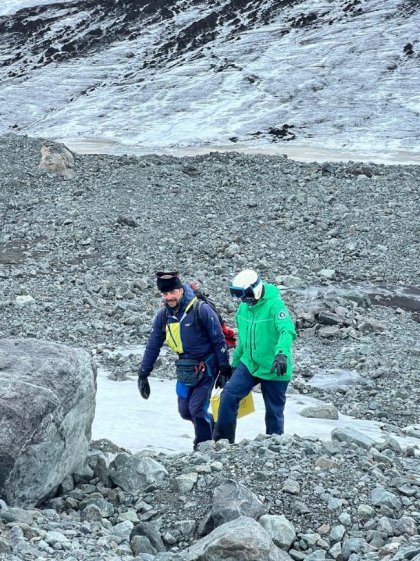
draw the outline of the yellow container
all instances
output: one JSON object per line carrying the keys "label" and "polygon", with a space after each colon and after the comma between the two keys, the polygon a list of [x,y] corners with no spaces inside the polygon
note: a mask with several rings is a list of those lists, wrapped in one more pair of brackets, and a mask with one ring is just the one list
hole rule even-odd
{"label": "yellow container", "polygon": [[[255,408],[252,393],[251,391],[249,394],[240,401],[239,405],[237,418],[240,418],[255,412]],[[211,410],[214,419],[217,423],[218,417],[218,413],[219,409],[220,401],[221,390],[215,390],[210,399]]]}

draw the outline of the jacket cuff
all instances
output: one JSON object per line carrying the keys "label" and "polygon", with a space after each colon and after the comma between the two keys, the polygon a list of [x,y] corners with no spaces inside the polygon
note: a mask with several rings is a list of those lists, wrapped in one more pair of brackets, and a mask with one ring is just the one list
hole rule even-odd
{"label": "jacket cuff", "polygon": [[140,368],[138,372],[138,377],[141,379],[145,379],[150,375],[151,371],[152,370],[144,370]]}

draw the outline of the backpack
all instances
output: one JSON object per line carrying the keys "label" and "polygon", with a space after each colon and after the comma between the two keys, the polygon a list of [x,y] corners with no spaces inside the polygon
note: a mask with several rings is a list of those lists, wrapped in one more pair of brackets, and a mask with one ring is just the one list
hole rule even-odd
{"label": "backpack", "polygon": [[197,301],[194,307],[195,319],[196,322],[202,321],[201,320],[200,310],[203,303],[208,304],[213,310],[216,314],[221,325],[227,347],[232,348],[236,346],[236,335],[233,329],[229,327],[223,319],[215,304],[213,300],[208,297],[207,293],[201,290],[197,282],[194,281],[188,284],[193,291],[196,298],[197,296]]}
{"label": "backpack", "polygon": [[[187,284],[193,291],[194,295],[197,299],[193,306],[194,316],[194,321],[197,326],[203,324],[201,317],[201,307],[204,303],[210,306],[216,314],[221,325],[222,331],[224,335],[227,348],[232,348],[236,346],[236,335],[234,330],[228,326],[217,309],[215,303],[208,297],[207,293],[201,290],[197,282],[194,281]],[[167,312],[165,309],[165,314],[166,314],[164,322],[163,331],[166,329]]]}

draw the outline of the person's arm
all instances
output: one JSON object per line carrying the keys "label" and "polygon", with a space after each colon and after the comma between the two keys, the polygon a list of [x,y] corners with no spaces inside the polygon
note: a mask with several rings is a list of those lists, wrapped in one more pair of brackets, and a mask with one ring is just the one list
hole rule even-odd
{"label": "person's arm", "polygon": [[216,313],[211,306],[203,302],[199,307],[200,319],[206,330],[213,347],[217,363],[219,367],[225,366],[229,365],[229,355],[225,339],[220,322]]}
{"label": "person's arm", "polygon": [[292,343],[297,337],[295,327],[292,319],[286,307],[283,302],[279,302],[279,304],[273,308],[275,325],[279,336],[275,349],[275,353],[276,355],[280,353],[290,358],[291,353]]}
{"label": "person's arm", "polygon": [[[232,368],[236,368],[241,360],[244,351],[244,347],[240,336],[239,330],[238,328],[237,339],[237,343],[233,354],[232,363]],[[238,327],[238,315],[240,315],[242,303],[237,310],[236,315],[236,324]]]}
{"label": "person's arm", "polygon": [[237,344],[234,351],[232,359],[232,368],[235,369],[238,365],[240,361],[243,354],[243,346],[239,333],[237,335]]}
{"label": "person's arm", "polygon": [[167,310],[163,309],[158,312],[152,324],[152,329],[147,342],[145,352],[139,370],[139,377],[143,378],[147,378],[151,372],[158,357],[166,337],[164,317]]}

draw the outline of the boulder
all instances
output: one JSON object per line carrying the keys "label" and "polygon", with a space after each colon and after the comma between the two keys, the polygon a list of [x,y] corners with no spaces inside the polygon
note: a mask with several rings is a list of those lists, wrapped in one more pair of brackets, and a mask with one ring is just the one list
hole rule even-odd
{"label": "boulder", "polygon": [[291,557],[286,552],[279,549],[275,546],[265,529],[253,519],[242,516],[234,520],[224,524],[215,529],[212,533],[197,542],[186,550],[182,551],[182,556],[185,561],[254,561],[258,560],[271,561],[291,561]]}
{"label": "boulder", "polygon": [[307,418],[314,418],[335,420],[339,419],[339,415],[337,410],[334,405],[325,403],[317,405],[305,407],[300,411],[300,415]]}
{"label": "boulder", "polygon": [[39,164],[39,169],[47,171],[47,172],[59,174],[66,178],[70,178],[75,175],[74,166],[74,157],[71,151],[63,144],[49,142],[45,142],[41,148],[41,160]]}
{"label": "boulder", "polygon": [[50,495],[64,480],[71,473],[82,465],[87,455],[95,409],[96,372],[89,354],[81,349],[68,347],[60,344],[32,339],[0,339],[0,496],[11,506],[34,506]]}
{"label": "boulder", "polygon": [[275,545],[282,549],[289,550],[293,543],[296,537],[296,532],[292,523],[283,515],[264,515],[260,518],[259,522],[266,531],[273,541]]}
{"label": "boulder", "polygon": [[214,491],[212,510],[212,515],[215,527],[235,519],[241,516],[244,516],[258,520],[261,516],[267,512],[266,508],[256,495],[245,486],[233,480],[227,480],[226,482],[218,486]]}
{"label": "boulder", "polygon": [[125,491],[131,493],[136,494],[148,490],[152,490],[160,486],[168,475],[167,471],[163,465],[152,458],[148,457],[143,457],[139,458],[128,453],[123,452],[116,456],[109,466],[109,476],[113,483]]}
{"label": "boulder", "polygon": [[356,430],[349,427],[345,427],[343,428],[336,428],[331,432],[331,436],[332,440],[336,440],[343,443],[352,444],[367,450],[374,446],[375,442],[373,439],[361,432]]}

